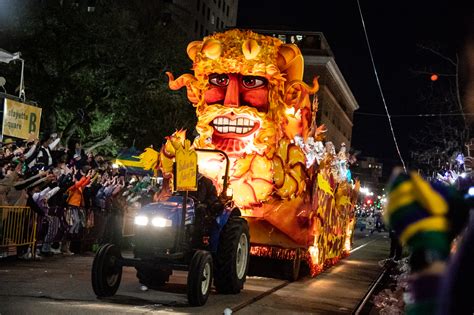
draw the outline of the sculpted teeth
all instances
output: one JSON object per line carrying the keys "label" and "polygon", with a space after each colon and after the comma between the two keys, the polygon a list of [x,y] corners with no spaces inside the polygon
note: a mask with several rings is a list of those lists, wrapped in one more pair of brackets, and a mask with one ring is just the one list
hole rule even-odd
{"label": "sculpted teeth", "polygon": [[246,118],[239,118],[235,120],[231,120],[225,117],[221,117],[213,120],[214,127],[218,132],[223,133],[227,133],[232,132],[230,133],[244,134],[250,132],[253,128],[255,123],[251,120]]}

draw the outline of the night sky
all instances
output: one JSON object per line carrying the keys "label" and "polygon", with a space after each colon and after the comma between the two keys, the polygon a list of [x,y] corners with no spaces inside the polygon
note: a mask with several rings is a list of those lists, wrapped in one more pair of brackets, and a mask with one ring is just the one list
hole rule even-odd
{"label": "night sky", "polygon": [[[261,1],[239,0],[238,27],[275,28],[282,27],[286,29],[323,32],[335,56],[335,60],[360,106],[354,117],[352,148],[361,151],[361,155],[378,157],[386,164],[386,172],[397,162],[398,158],[386,116],[369,116],[362,113],[386,114],[377,85],[356,1]],[[442,70],[447,66],[438,58],[433,58],[416,46],[420,43],[436,43],[446,55],[454,58],[458,41],[462,37],[461,16],[469,6],[454,6],[452,1],[378,1],[360,0],[368,35],[382,87],[390,114],[410,114],[425,113],[429,111],[419,103],[419,92],[428,85],[437,83],[431,82],[428,75],[417,74],[413,70]],[[406,162],[409,158],[410,146],[409,137],[414,135],[424,123],[424,118],[392,118],[402,155]],[[308,3],[312,3],[312,8],[308,8]]]}

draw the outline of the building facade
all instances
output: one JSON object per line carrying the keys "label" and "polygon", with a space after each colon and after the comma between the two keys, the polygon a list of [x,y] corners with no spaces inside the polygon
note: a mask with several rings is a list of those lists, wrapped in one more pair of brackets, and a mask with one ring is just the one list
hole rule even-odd
{"label": "building facade", "polygon": [[385,185],[385,183],[382,178],[383,174],[383,164],[377,158],[373,157],[358,157],[357,162],[351,166],[352,178],[359,178],[362,187],[368,187],[372,191],[376,192],[381,193]]}
{"label": "building facade", "polygon": [[237,18],[238,0],[170,0],[163,1],[165,14],[168,14],[168,18],[174,22],[187,34],[190,39],[201,39],[205,36],[213,33],[217,31],[221,31],[228,27],[232,27],[236,25]]}
{"label": "building facade", "polygon": [[353,114],[359,107],[357,102],[335,61],[334,56],[322,32],[306,32],[254,29],[255,32],[274,36],[286,43],[294,43],[299,47],[303,55],[305,63],[304,74],[304,82],[311,83],[314,77],[318,77],[320,88],[317,94],[318,100],[318,112],[316,118],[317,125],[324,124],[327,128],[325,140],[333,142],[337,150],[340,148],[341,143],[345,143],[346,147],[350,148],[352,138],[353,118]]}

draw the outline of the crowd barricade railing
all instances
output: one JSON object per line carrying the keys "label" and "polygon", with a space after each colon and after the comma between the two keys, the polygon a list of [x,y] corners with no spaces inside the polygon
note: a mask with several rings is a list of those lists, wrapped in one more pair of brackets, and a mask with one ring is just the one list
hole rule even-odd
{"label": "crowd barricade railing", "polygon": [[0,206],[0,249],[2,252],[9,251],[10,248],[14,248],[20,246],[30,246],[32,253],[35,253],[34,248],[35,248],[37,227],[37,214],[29,207],[4,206]]}

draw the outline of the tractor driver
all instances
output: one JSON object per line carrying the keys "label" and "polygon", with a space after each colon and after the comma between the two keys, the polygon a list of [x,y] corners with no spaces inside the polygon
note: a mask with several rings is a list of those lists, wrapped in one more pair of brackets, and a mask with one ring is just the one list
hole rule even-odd
{"label": "tractor driver", "polygon": [[208,226],[212,223],[217,216],[221,213],[224,208],[222,202],[218,199],[217,191],[212,181],[212,180],[198,172],[197,177],[198,184],[197,187],[197,191],[191,192],[188,194],[196,201],[196,214],[197,222],[201,222]]}

